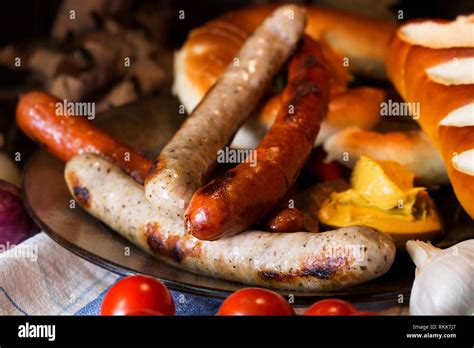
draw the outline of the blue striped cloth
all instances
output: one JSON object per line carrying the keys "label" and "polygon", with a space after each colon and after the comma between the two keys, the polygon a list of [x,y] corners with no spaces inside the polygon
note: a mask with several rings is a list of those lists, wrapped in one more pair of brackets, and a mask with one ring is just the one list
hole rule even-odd
{"label": "blue striped cloth", "polygon": [[[181,293],[176,291],[171,291],[176,307],[176,315],[215,315],[222,301],[221,300],[207,297]],[[102,301],[108,289],[107,289],[95,299],[88,303],[82,308],[73,315],[99,315]]]}
{"label": "blue striped cloth", "polygon": [[[82,259],[60,246],[44,233],[40,233],[15,246],[10,246],[7,251],[0,253],[0,315],[99,315],[102,301],[109,288],[118,281],[121,277]],[[215,315],[222,301],[217,299],[173,291],[172,295],[175,301],[177,315]]]}

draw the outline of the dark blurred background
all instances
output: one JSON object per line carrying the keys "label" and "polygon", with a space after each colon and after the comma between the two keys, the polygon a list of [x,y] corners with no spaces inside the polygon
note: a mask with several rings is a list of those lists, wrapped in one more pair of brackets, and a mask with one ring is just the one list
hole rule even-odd
{"label": "dark blurred background", "polygon": [[[19,150],[26,154],[33,149],[32,144],[21,133],[14,123],[14,112],[18,95],[27,90],[38,89],[47,91],[61,98],[75,101],[88,100],[97,102],[97,112],[131,103],[145,97],[168,90],[172,76],[172,52],[181,46],[190,30],[225,12],[245,6],[269,3],[285,3],[289,1],[247,0],[201,0],[197,1],[169,0],[155,1],[143,0],[16,0],[1,3],[0,20],[0,149],[11,157]],[[312,4],[352,12],[388,21],[398,22],[419,17],[432,17],[452,19],[458,15],[474,12],[474,0],[443,0],[424,1],[402,0],[300,0],[293,3]],[[133,67],[127,70],[119,66],[117,57],[128,56],[134,61]],[[74,8],[76,17],[73,22],[67,17],[70,10]],[[21,66],[15,66],[14,61],[21,57]],[[181,13],[185,14],[185,21],[178,18]],[[396,18],[401,12],[403,19]]]}
{"label": "dark blurred background", "polygon": [[[176,47],[181,44],[190,30],[223,12],[253,4],[272,3],[285,3],[289,2],[311,4],[346,10],[388,20],[394,20],[393,15],[401,8],[404,12],[404,19],[408,19],[420,17],[429,17],[452,18],[461,13],[474,12],[474,0],[439,0],[425,1],[403,0],[330,0],[286,1],[244,0],[203,0],[195,1],[173,0],[137,0],[135,1],[124,1],[129,3],[127,11],[145,7],[152,8],[164,13],[170,14],[166,21],[168,31],[167,42],[171,47]],[[3,3],[0,15],[0,46],[15,42],[28,41],[48,36],[55,17],[62,0],[16,0]],[[178,10],[186,10],[186,21],[178,21]],[[74,0],[78,3],[89,1]],[[114,0],[111,2],[124,2],[121,0]]]}

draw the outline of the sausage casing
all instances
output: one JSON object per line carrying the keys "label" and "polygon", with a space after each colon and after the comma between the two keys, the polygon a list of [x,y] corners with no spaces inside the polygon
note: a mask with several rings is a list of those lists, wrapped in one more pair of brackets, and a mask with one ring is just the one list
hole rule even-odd
{"label": "sausage casing", "polygon": [[17,106],[16,115],[17,124],[28,137],[41,143],[55,156],[64,161],[68,160],[76,155],[86,153],[96,153],[111,160],[138,182],[142,183],[152,164],[150,160],[139,154],[133,149],[123,144],[112,136],[97,128],[84,117],[62,115],[57,113],[56,105],[60,100],[46,93],[40,92],[31,92],[21,96]]}
{"label": "sausage casing", "polygon": [[327,113],[329,94],[329,80],[327,67],[323,57],[320,45],[306,35],[300,48],[292,58],[289,68],[289,82],[283,93],[283,103],[274,124],[256,149],[256,163],[242,163],[198,190],[194,195],[188,207],[185,218],[187,230],[199,239],[212,240],[242,232],[264,216],[283,198],[287,191],[294,183],[311,151],[323,118]]}
{"label": "sausage casing", "polygon": [[255,231],[247,231],[238,235],[214,241],[202,241],[186,233],[183,220],[177,217],[173,218],[157,213],[153,206],[146,199],[143,188],[113,164],[94,154],[85,154],[74,158],[67,163],[65,171],[65,178],[71,193],[88,212],[143,249],[157,257],[180,268],[201,274],[257,286],[264,286],[297,291],[335,290],[361,283],[380,276],[390,268],[395,256],[395,245],[389,236],[370,227],[362,226],[353,226],[332,231],[319,233],[298,232],[292,233],[278,233]]}
{"label": "sausage casing", "polygon": [[229,144],[233,136],[254,108],[271,82],[272,78],[280,69],[290,55],[304,31],[305,21],[305,11],[297,6],[288,5],[280,7],[259,26],[254,33],[244,44],[235,59],[213,86],[157,158],[154,167],[146,179],[145,188],[147,197],[159,212],[166,214],[179,214],[181,218],[194,192],[203,185],[214,167],[219,150]]}

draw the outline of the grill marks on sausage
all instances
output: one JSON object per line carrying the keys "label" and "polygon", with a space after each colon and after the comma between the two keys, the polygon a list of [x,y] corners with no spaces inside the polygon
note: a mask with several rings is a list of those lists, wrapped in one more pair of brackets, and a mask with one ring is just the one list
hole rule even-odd
{"label": "grill marks on sausage", "polygon": [[236,176],[237,175],[235,171],[231,170],[222,175],[214,180],[213,180],[207,185],[206,185],[199,191],[204,195],[209,196],[222,195],[222,194],[225,189]]}
{"label": "grill marks on sausage", "polygon": [[[321,91],[320,86],[315,83],[307,77],[306,71],[317,66],[321,64],[319,60],[316,56],[310,54],[306,54],[301,60],[298,65],[298,69],[304,72],[294,79],[290,81],[291,85],[295,88],[293,95],[288,104],[291,105],[297,105],[300,99],[309,95],[310,94],[319,95]],[[288,117],[292,116],[289,112]]]}
{"label": "grill marks on sausage", "polygon": [[155,252],[161,255],[169,257],[175,261],[179,263],[182,259],[184,255],[183,251],[178,244],[179,238],[176,236],[169,238],[164,238],[163,234],[160,233],[160,226],[156,223],[147,223],[145,226],[145,234],[147,238],[147,242],[150,248]]}
{"label": "grill marks on sausage", "polygon": [[297,86],[295,90],[293,99],[291,101],[296,103],[297,102],[302,98],[306,96],[311,94],[315,95],[319,95],[320,94],[320,90],[319,86],[310,80],[306,78],[303,78]]}
{"label": "grill marks on sausage", "polygon": [[279,281],[290,280],[303,277],[316,277],[314,278],[329,280],[336,273],[335,269],[328,267],[311,267],[313,268],[303,269],[297,272],[287,273],[272,271],[261,271],[260,274],[261,278],[267,281]]}
{"label": "grill marks on sausage", "polygon": [[299,69],[308,69],[320,64],[320,61],[313,55],[306,55],[301,61],[299,65]]}
{"label": "grill marks on sausage", "polygon": [[144,234],[145,234],[147,243],[151,250],[156,253],[170,258],[179,264],[185,256],[198,257],[200,254],[199,242],[195,243],[191,243],[182,238],[178,235],[173,235],[170,233],[164,233],[156,222],[146,224]]}
{"label": "grill marks on sausage", "polygon": [[328,280],[336,272],[329,268],[319,268],[315,267],[310,269],[304,269],[298,272],[292,273],[279,273],[275,271],[262,271],[260,274],[264,280],[277,281],[289,280],[298,278],[303,277],[314,277],[320,279]]}
{"label": "grill marks on sausage", "polygon": [[299,278],[312,277],[324,280],[330,280],[335,281],[344,279],[350,275],[350,270],[351,258],[347,256],[327,257],[322,254],[317,257],[306,261],[300,269],[296,271],[283,272],[279,272],[272,270],[264,270],[259,273],[260,278],[270,282],[274,281],[278,282],[283,281],[298,281]]}
{"label": "grill marks on sausage", "polygon": [[[288,103],[288,105],[293,105],[296,107],[301,99],[311,94],[315,95],[319,95],[321,91],[319,85],[318,85],[309,79],[305,76],[301,76],[292,81],[292,84],[295,88],[292,97]],[[293,116],[297,114],[296,112],[290,113],[289,111],[286,116],[288,118],[293,118]]]}
{"label": "grill marks on sausage", "polygon": [[68,178],[69,182],[70,182],[73,189],[74,198],[83,206],[86,208],[90,208],[91,199],[91,195],[88,189],[84,186],[82,184],[77,176],[72,173],[69,173]]}
{"label": "grill marks on sausage", "polygon": [[77,186],[73,186],[74,194],[75,198],[80,202],[80,204],[86,207],[89,207],[90,203],[90,194],[87,188],[85,187]]}
{"label": "grill marks on sausage", "polygon": [[145,184],[163,170],[166,166],[165,159],[160,158],[157,162],[150,166],[150,168],[144,181]]}

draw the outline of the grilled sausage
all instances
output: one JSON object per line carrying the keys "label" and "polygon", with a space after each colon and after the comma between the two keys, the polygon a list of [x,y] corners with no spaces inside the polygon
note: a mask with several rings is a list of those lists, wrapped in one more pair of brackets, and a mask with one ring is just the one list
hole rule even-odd
{"label": "grilled sausage", "polygon": [[265,286],[295,291],[335,290],[361,283],[382,275],[389,269],[394,259],[395,247],[390,237],[370,227],[354,226],[328,232],[316,233],[299,232],[291,233],[276,233],[256,231],[248,231],[238,235],[214,241],[202,241],[186,233],[183,218],[166,216],[158,213],[146,198],[142,187],[111,163],[93,154],[85,154],[74,158],[67,163],[65,171],[65,178],[71,193],[88,212],[143,249],[164,261],[193,272],[244,283],[256,286]]}
{"label": "grilled sausage", "polygon": [[253,35],[245,42],[234,61],[228,66],[226,70],[159,155],[152,170],[144,183],[147,197],[159,212],[166,214],[178,214],[182,216],[194,192],[201,187],[214,167],[219,150],[229,144],[233,136],[255,106],[275,75],[289,56],[302,34],[305,26],[305,11],[298,7],[289,5],[279,8],[257,28]]}
{"label": "grilled sausage", "polygon": [[[332,135],[344,129],[352,126],[367,130],[373,129],[380,121],[380,104],[385,100],[385,92],[383,89],[371,87],[357,87],[342,92],[331,94],[327,117],[323,120],[320,131],[315,142],[315,147],[320,145]],[[270,128],[276,118],[282,102],[282,94],[277,94],[270,99],[265,105],[260,115],[260,121],[266,128]]]}
{"label": "grilled sausage", "polygon": [[294,196],[296,192],[296,185],[293,185],[287,192],[284,198],[276,205],[273,208],[263,219],[258,225],[260,227],[265,231],[278,232],[291,232],[312,231],[314,230],[307,229],[305,225],[305,218],[301,210],[295,206]]}
{"label": "grilled sausage", "polygon": [[293,57],[289,67],[288,84],[283,93],[283,103],[277,118],[269,131],[256,149],[256,163],[242,163],[198,190],[194,195],[187,210],[185,219],[187,230],[199,239],[212,240],[242,232],[264,216],[283,198],[289,188],[296,180],[305,162],[311,151],[323,118],[327,113],[329,93],[328,72],[319,44],[305,35],[301,47]]}
{"label": "grilled sausage", "polygon": [[263,223],[263,227],[265,231],[280,232],[292,232],[303,231],[305,230],[304,223],[304,218],[302,213],[299,209],[295,208],[288,208],[290,207],[283,208],[279,207],[271,212],[265,219]]}
{"label": "grilled sausage", "polygon": [[17,106],[16,115],[17,124],[28,137],[42,144],[55,156],[66,162],[75,155],[86,153],[96,153],[111,160],[141,184],[152,165],[151,161],[139,154],[131,148],[121,143],[115,138],[91,124],[88,120],[83,117],[62,115],[57,112],[56,105],[61,102],[56,98],[48,94],[40,92],[32,92],[22,95]]}

